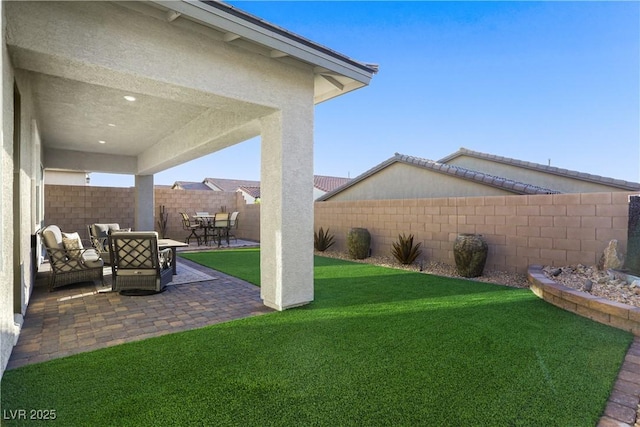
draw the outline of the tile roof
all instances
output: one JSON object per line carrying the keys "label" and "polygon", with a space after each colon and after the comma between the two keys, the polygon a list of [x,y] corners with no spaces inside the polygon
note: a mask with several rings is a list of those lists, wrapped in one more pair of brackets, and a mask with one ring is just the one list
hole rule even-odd
{"label": "tile roof", "polygon": [[238,189],[243,191],[251,196],[251,197],[256,198],[260,198],[260,187],[258,186],[240,186]]}
{"label": "tile roof", "polygon": [[238,188],[243,187],[260,187],[260,181],[246,180],[225,179],[217,178],[205,178],[204,183],[208,183],[220,189],[220,191],[235,192]]}
{"label": "tile roof", "polygon": [[194,190],[205,190],[212,191],[211,188],[206,185],[202,182],[176,181],[172,187],[173,189]]}
{"label": "tile roof", "polygon": [[346,178],[329,176],[318,175],[314,175],[314,187],[320,190],[327,192],[331,191],[345,184],[351,180],[350,178]]}
{"label": "tile roof", "polygon": [[[220,191],[235,191],[241,188],[254,197],[260,197],[260,181],[224,179],[216,178],[205,178],[204,182],[212,185],[220,189]],[[350,178],[335,177],[331,176],[314,175],[314,187],[326,192],[331,191],[340,186],[348,182]]]}
{"label": "tile roof", "polygon": [[329,192],[317,199],[319,201],[325,200],[367,178],[395,163],[403,163],[440,173],[498,188],[518,194],[522,195],[527,194],[559,194],[560,191],[544,188],[529,184],[511,180],[503,177],[495,176],[464,168],[422,158],[395,153],[394,157],[387,160],[360,175],[341,187]]}
{"label": "tile roof", "polygon": [[440,163],[446,163],[458,157],[463,156],[473,157],[505,164],[522,168],[539,171],[560,176],[616,187],[626,190],[635,191],[640,190],[640,183],[631,182],[623,180],[599,176],[561,168],[499,156],[475,151],[461,147],[458,151],[439,160]]}

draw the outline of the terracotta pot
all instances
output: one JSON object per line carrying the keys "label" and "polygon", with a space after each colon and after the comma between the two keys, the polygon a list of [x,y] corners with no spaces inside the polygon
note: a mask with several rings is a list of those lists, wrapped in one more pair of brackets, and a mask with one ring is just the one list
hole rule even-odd
{"label": "terracotta pot", "polygon": [[475,234],[468,234],[464,233],[458,235],[454,243],[454,257],[458,273],[463,277],[471,278],[481,276],[484,268],[488,252],[488,245],[481,235]]}

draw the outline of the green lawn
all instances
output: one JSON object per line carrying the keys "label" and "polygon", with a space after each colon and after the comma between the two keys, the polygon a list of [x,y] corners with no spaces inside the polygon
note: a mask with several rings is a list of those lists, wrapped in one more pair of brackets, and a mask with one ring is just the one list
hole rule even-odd
{"label": "green lawn", "polygon": [[[117,426],[173,425],[298,426],[594,426],[601,414],[632,336],[550,306],[526,290],[316,257],[314,302],[304,307],[137,342],[7,371],[2,382],[2,410],[29,409],[56,409],[58,425]],[[256,281],[259,264],[258,250],[228,250],[187,256],[242,278],[250,264],[249,278]]]}

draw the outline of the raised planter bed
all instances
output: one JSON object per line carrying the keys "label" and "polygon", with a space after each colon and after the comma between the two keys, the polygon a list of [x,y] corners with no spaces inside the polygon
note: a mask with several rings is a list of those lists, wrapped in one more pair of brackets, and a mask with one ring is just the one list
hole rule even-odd
{"label": "raised planter bed", "polygon": [[594,296],[588,293],[576,290],[560,284],[546,277],[540,265],[531,265],[528,269],[528,279],[530,283],[530,289],[539,297],[556,306],[598,322],[631,332],[636,336],[640,336],[640,308]]}

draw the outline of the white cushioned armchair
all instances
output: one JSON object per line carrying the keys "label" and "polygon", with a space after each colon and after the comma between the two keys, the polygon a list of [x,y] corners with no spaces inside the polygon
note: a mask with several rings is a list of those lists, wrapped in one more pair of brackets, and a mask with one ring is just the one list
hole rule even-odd
{"label": "white cushioned armchair", "polygon": [[105,264],[111,265],[111,258],[107,243],[108,236],[111,232],[120,230],[120,227],[118,223],[96,223],[87,226],[89,237],[92,245],[100,255]]}
{"label": "white cushioned armchair", "polygon": [[78,233],[63,233],[57,225],[49,225],[40,231],[43,243],[46,249],[51,266],[51,275],[49,281],[49,292],[58,287],[80,282],[100,280],[104,285],[103,268],[104,263],[94,248],[84,249],[83,245]]}

